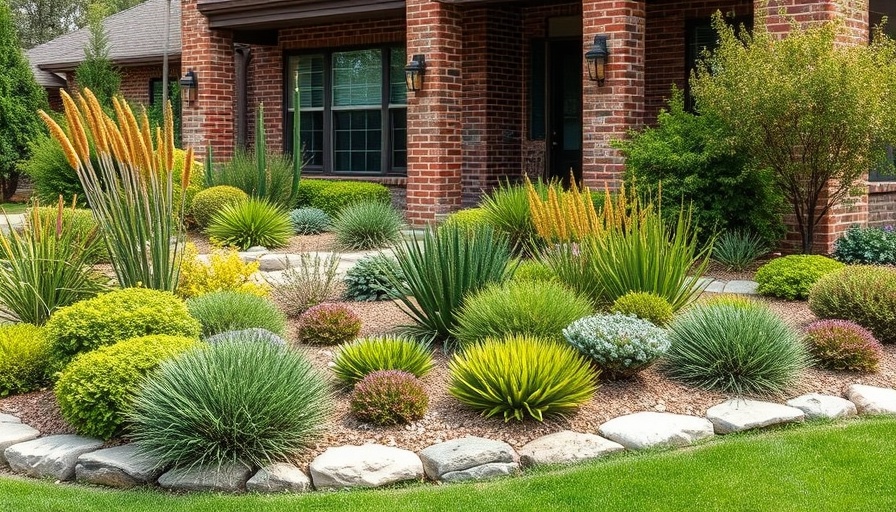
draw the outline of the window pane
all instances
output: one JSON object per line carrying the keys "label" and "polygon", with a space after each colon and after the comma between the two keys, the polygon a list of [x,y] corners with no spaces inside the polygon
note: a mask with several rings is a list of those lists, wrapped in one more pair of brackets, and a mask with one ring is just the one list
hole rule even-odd
{"label": "window pane", "polygon": [[344,106],[377,106],[382,104],[382,58],[380,50],[362,50],[364,51],[338,52],[333,54],[332,64],[333,82],[332,89],[333,105],[337,107]]}
{"label": "window pane", "polygon": [[391,117],[391,122],[392,164],[392,168],[407,168],[407,109],[393,109],[390,111]]}
{"label": "window pane", "polygon": [[403,105],[407,103],[407,88],[405,80],[405,68],[407,60],[405,48],[391,48],[390,53],[390,104]]}
{"label": "window pane", "polygon": [[303,156],[307,164],[311,166],[323,166],[323,112],[318,111],[316,112],[301,112],[300,140],[304,151]]}
{"label": "window pane", "polygon": [[333,114],[334,147],[333,156],[334,171],[341,172],[381,172],[380,158],[381,154],[381,111],[338,111]]}
{"label": "window pane", "polygon": [[290,109],[294,108],[293,92],[295,88],[296,78],[296,72],[298,72],[301,102],[302,108],[319,108],[324,106],[324,59],[322,55],[303,55],[290,57],[288,69],[288,105]]}

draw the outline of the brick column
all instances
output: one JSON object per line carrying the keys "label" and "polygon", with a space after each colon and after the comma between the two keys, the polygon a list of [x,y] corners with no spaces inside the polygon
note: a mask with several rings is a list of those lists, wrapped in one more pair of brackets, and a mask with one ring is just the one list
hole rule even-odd
{"label": "brick column", "polygon": [[198,89],[198,99],[191,103],[184,102],[182,109],[182,134],[184,146],[192,146],[201,159],[207,145],[212,146],[216,162],[223,157],[229,157],[232,153],[234,142],[234,121],[235,85],[233,43],[231,31],[209,29],[207,20],[197,9],[195,0],[182,0],[182,49],[181,62],[182,74],[192,68],[197,75]]}
{"label": "brick column", "polygon": [[408,126],[407,207],[408,221],[413,225],[418,226],[435,219],[437,215],[459,209],[461,202],[461,180],[462,154],[461,138],[462,82],[461,62],[462,38],[461,17],[456,6],[429,0],[408,0],[406,4],[407,22],[407,52],[409,60],[413,54],[424,54],[426,59],[426,71],[423,90],[416,93],[409,93],[407,119]]}
{"label": "brick column", "polygon": [[587,67],[583,65],[583,177],[585,184],[593,188],[616,187],[624,169],[624,159],[618,151],[610,147],[610,140],[623,138],[630,129],[640,127],[644,122],[645,94],[645,0],[583,0],[583,54],[593,46],[594,36],[600,34],[608,36],[609,55],[604,86],[600,86],[589,79]]}

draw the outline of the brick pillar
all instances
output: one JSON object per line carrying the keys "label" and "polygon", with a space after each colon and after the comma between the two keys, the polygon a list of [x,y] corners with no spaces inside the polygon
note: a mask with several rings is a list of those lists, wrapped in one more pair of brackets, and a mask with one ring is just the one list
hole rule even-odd
{"label": "brick pillar", "polygon": [[409,60],[413,54],[424,54],[426,59],[426,73],[422,92],[409,93],[407,119],[408,124],[407,209],[408,221],[413,225],[418,226],[435,219],[438,215],[458,209],[461,203],[461,171],[463,158],[461,142],[462,84],[461,68],[462,38],[461,17],[456,6],[429,0],[408,0],[406,4],[407,22],[407,52]]}
{"label": "brick pillar", "polygon": [[641,126],[644,120],[645,100],[645,0],[583,0],[583,54],[593,46],[595,35],[608,35],[609,54],[605,82],[603,86],[589,80],[587,66],[583,66],[583,177],[585,184],[593,188],[616,187],[624,169],[624,159],[618,151],[610,147],[610,141],[623,138],[629,130]]}
{"label": "brick pillar", "polygon": [[[869,35],[869,0],[769,0],[768,5],[764,6],[759,1],[755,5],[755,17],[757,21],[765,19],[768,30],[783,37],[790,32],[792,18],[803,28],[821,23],[838,20],[843,24],[837,43],[847,45],[867,44]],[[814,253],[827,254],[833,251],[835,242],[850,225],[855,224],[865,225],[868,221],[868,208],[869,202],[867,181],[859,180],[856,189],[857,195],[848,199],[846,204],[837,205],[825,216],[817,227],[814,249]],[[788,229],[782,248],[787,251],[797,251],[802,247],[794,215],[786,215],[785,219]]]}
{"label": "brick pillar", "polygon": [[234,124],[235,82],[233,44],[231,31],[209,29],[207,20],[197,9],[195,0],[182,0],[182,49],[181,62],[182,74],[192,68],[197,75],[198,89],[198,99],[191,103],[184,102],[182,109],[182,133],[184,146],[192,146],[200,157],[205,154],[205,148],[210,145],[213,149],[215,160],[231,156],[235,139]]}

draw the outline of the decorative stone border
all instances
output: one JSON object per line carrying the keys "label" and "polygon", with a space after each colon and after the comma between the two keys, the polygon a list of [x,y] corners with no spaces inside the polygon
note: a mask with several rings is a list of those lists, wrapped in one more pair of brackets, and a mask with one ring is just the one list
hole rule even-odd
{"label": "decorative stone border", "polygon": [[710,408],[705,418],[661,412],[640,412],[611,419],[598,428],[600,435],[563,431],[538,438],[523,446],[518,453],[507,443],[476,437],[468,437],[435,444],[417,453],[398,448],[374,444],[332,447],[310,462],[310,475],[291,464],[277,463],[254,472],[242,463],[210,467],[176,468],[163,472],[153,460],[138,456],[134,445],[100,449],[102,441],[69,434],[39,437],[39,432],[10,415],[0,414],[0,464],[8,465],[12,471],[37,478],[50,477],[59,481],[69,480],[120,488],[157,484],[165,489],[195,491],[305,492],[315,489],[374,488],[401,482],[427,479],[443,482],[484,479],[518,473],[523,466],[569,463],[596,459],[625,449],[636,450],[658,447],[682,447],[713,436],[817,418],[833,419],[861,414],[896,414],[896,390],[855,384],[846,390],[847,399],[813,393],[790,399],[786,405],[745,399],[728,400]]}

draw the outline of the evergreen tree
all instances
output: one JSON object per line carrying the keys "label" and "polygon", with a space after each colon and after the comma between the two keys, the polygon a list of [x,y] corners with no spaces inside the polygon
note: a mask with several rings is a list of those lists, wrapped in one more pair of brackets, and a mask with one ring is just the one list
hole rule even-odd
{"label": "evergreen tree", "polygon": [[89,88],[96,96],[102,105],[111,106],[112,97],[118,93],[121,81],[121,75],[119,71],[109,58],[109,50],[108,37],[102,23],[108,11],[107,7],[101,3],[91,4],[89,9],[88,22],[90,37],[87,45],[84,50],[85,58],[75,70],[75,78],[79,88]]}

